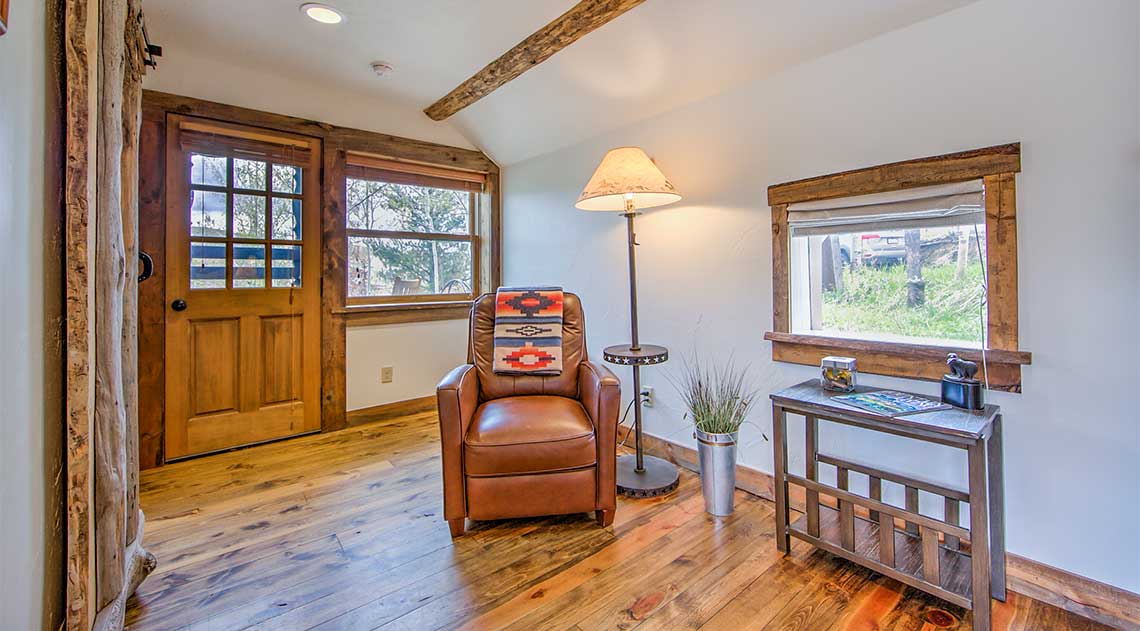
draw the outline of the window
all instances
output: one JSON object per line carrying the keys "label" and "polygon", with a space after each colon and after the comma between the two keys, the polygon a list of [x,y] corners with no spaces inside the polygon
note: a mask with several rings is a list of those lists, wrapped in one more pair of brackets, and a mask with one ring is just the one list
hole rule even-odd
{"label": "window", "polygon": [[[271,288],[295,288],[301,286],[302,236],[301,229],[303,168],[289,164],[280,164],[270,160],[247,159],[226,155],[213,155],[206,150],[190,152],[190,289],[258,289]],[[194,143],[194,132],[187,132],[188,143]]]}
{"label": "window", "polygon": [[982,181],[976,180],[956,184],[911,189],[883,195],[871,195],[788,205],[791,244],[789,252],[791,327],[793,333],[929,344],[947,343],[981,348],[985,337],[985,222]]}
{"label": "window", "polygon": [[1031,354],[1018,348],[1016,203],[1015,176],[1020,170],[1020,145],[1012,144],[867,168],[771,186],[768,191],[773,233],[773,330],[766,333],[775,360],[817,366],[824,355],[854,355],[862,372],[937,381],[945,372],[945,355],[951,351],[983,365],[983,375],[991,388],[1020,392],[1020,366],[1031,362]]}
{"label": "window", "polygon": [[355,158],[346,170],[346,219],[348,243],[348,304],[369,304],[469,300],[479,291],[479,240],[476,229],[483,175],[376,160]]}

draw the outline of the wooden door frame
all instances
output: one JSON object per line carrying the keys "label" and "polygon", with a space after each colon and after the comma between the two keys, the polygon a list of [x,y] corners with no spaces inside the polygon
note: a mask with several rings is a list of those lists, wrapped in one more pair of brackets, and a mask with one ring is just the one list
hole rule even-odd
{"label": "wooden door frame", "polygon": [[[319,431],[320,374],[307,371],[320,365],[320,274],[319,257],[320,229],[320,139],[277,131],[271,135],[261,129],[176,114],[167,114],[166,175],[167,206],[163,212],[167,228],[163,258],[172,265],[163,271],[165,290],[176,298],[185,298],[192,306],[186,313],[176,314],[163,305],[166,356],[188,359],[195,354],[187,349],[178,350],[178,342],[190,343],[186,338],[170,337],[172,321],[211,320],[253,307],[263,316],[266,310],[275,311],[286,298],[301,309],[301,382],[299,398],[304,404],[303,419],[294,418],[295,408],[283,417],[280,409],[266,410],[259,404],[254,423],[264,431],[275,425],[280,429],[301,424],[286,437],[276,430],[236,444],[237,433],[206,447],[189,431],[194,412],[182,410],[168,398],[165,417],[175,422],[164,426],[164,450],[168,459],[194,457],[234,447]],[[301,236],[301,284],[298,291],[276,287],[267,280],[263,288],[243,289],[226,286],[223,295],[190,289],[190,243],[200,238],[191,235],[189,214],[182,214],[192,186],[189,180],[189,154],[194,153],[213,153],[235,159],[246,154],[232,153],[233,142],[255,150],[259,145],[247,146],[251,141],[269,148],[279,143],[302,147],[309,160],[284,162],[278,156],[246,157],[274,164],[289,164],[303,168]],[[238,419],[255,412],[245,408],[261,389],[262,377],[241,377],[238,417],[227,417],[219,426],[233,429],[248,421]],[[215,135],[215,140],[204,143],[200,140],[188,147],[180,143],[180,133],[189,127]],[[178,377],[166,366],[166,395],[174,395],[173,402],[187,385],[185,377]],[[242,317],[241,348],[250,343],[257,346],[262,335],[260,325],[249,331]],[[267,247],[266,269],[273,269],[272,246],[281,244],[264,233],[262,244]],[[235,248],[240,242],[239,235],[227,234],[224,248]],[[218,313],[218,302],[241,298]],[[225,263],[227,281],[231,276],[234,256]],[[266,200],[278,193],[270,193],[272,178],[266,177]],[[207,316],[198,312],[203,303],[214,305]],[[270,206],[266,205],[266,230],[272,225]],[[227,204],[229,222],[233,223],[233,205]],[[232,195],[237,184],[231,181],[225,186]],[[243,349],[238,362],[250,360]],[[169,165],[180,165],[176,173]]]}
{"label": "wooden door frame", "polygon": [[[144,89],[140,169],[140,245],[155,261],[155,275],[139,287],[140,467],[160,466],[166,460],[163,451],[164,329],[160,326],[165,314],[165,151],[167,114],[181,114],[284,133],[314,137],[321,140],[321,387],[321,431],[331,431],[347,427],[345,364],[347,268],[344,192],[337,183],[343,181],[347,153],[352,151],[391,158],[402,161],[486,174],[487,186],[486,196],[493,234],[484,256],[491,286],[498,286],[501,276],[501,231],[500,168],[483,152],[332,125],[321,122]],[[466,308],[448,312],[450,318],[466,317]]]}

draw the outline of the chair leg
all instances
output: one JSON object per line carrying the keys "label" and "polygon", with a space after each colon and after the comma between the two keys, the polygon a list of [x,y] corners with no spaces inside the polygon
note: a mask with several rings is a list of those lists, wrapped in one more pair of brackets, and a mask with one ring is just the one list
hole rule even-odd
{"label": "chair leg", "polygon": [[454,538],[458,537],[464,534],[465,528],[465,518],[461,518],[451,519],[447,520],[449,526],[451,537]]}
{"label": "chair leg", "polygon": [[603,527],[609,527],[613,522],[616,510],[611,509],[609,510],[599,510],[595,511],[597,523]]}

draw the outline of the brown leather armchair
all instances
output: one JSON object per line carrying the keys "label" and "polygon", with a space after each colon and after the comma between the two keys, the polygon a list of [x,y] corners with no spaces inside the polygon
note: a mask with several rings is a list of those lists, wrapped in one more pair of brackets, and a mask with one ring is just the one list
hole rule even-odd
{"label": "brown leather armchair", "polygon": [[525,376],[499,375],[492,372],[495,294],[485,294],[474,301],[470,318],[468,363],[451,371],[437,387],[442,450],[444,513],[453,537],[464,533],[465,519],[488,520],[596,511],[597,522],[604,527],[612,523],[616,507],[616,438],[620,399],[620,382],[608,368],[587,361],[583,311],[578,295],[564,293],[563,328],[563,370],[560,376]]}

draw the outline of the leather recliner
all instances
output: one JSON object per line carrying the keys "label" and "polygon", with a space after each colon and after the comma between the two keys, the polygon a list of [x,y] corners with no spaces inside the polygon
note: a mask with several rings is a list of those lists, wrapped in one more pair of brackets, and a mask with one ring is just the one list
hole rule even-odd
{"label": "leather recliner", "polygon": [[467,363],[452,370],[437,387],[442,454],[444,513],[453,537],[463,534],[466,519],[487,520],[595,511],[599,525],[610,526],[616,510],[616,438],[620,399],[620,382],[608,368],[588,361],[582,307],[578,295],[564,293],[563,324],[563,370],[559,376],[498,375],[493,370],[495,294],[484,294],[474,301],[471,312]]}

